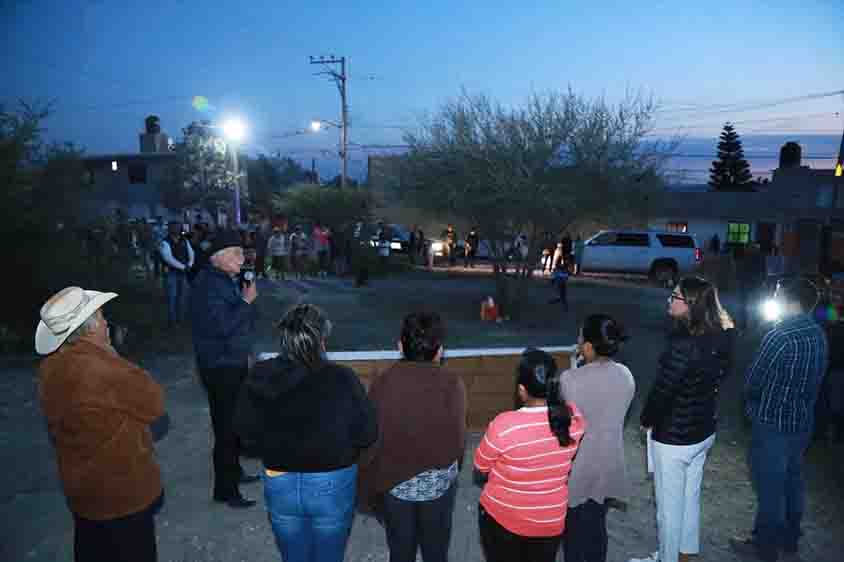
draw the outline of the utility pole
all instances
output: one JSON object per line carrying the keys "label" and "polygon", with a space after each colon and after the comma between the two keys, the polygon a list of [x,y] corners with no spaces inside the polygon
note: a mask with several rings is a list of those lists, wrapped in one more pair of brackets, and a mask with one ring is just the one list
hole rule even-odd
{"label": "utility pole", "polygon": [[334,81],[340,94],[341,100],[341,145],[340,154],[342,161],[342,165],[341,186],[345,188],[347,182],[348,170],[348,113],[347,90],[346,57],[340,57],[338,58],[333,55],[328,56],[310,57],[310,64],[321,64],[340,65],[340,73],[333,68],[316,74],[328,74]]}

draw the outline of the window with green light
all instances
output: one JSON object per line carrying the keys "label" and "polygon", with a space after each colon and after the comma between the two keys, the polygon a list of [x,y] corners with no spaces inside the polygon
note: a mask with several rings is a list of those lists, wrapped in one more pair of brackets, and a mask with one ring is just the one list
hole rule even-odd
{"label": "window with green light", "polygon": [[731,222],[728,223],[727,238],[727,243],[740,244],[748,244],[750,241],[750,223],[735,223]]}

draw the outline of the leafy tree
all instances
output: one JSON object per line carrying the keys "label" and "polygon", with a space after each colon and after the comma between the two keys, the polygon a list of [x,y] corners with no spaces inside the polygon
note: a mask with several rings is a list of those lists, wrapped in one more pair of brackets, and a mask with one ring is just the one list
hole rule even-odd
{"label": "leafy tree", "polygon": [[305,181],[306,172],[299,163],[291,158],[268,157],[260,154],[257,158],[250,158],[245,161],[248,180],[250,200],[253,205],[253,210],[257,211],[266,216],[270,216],[273,206],[273,197],[281,193],[284,188]]}
{"label": "leafy tree", "polygon": [[[224,139],[215,134],[209,121],[192,122],[183,130],[184,138],[183,142],[178,148],[182,156],[178,172],[184,188],[195,201],[205,204],[230,201],[232,192],[243,174],[240,170],[236,174],[231,164],[228,146]],[[246,200],[246,193],[241,193],[242,199]]]}
{"label": "leafy tree", "polygon": [[717,148],[719,158],[711,163],[709,184],[715,191],[754,191],[751,172],[749,164],[745,158],[741,141],[738,134],[732,124],[728,122],[724,125]]}
{"label": "leafy tree", "polygon": [[39,108],[21,101],[17,110],[7,110],[0,105],[0,185],[2,189],[0,193],[0,229],[8,232],[30,224],[33,219],[33,193],[38,176],[38,164],[43,153],[43,144],[41,138],[43,121],[49,114],[49,108]]}
{"label": "leafy tree", "polygon": [[288,216],[320,223],[338,232],[346,229],[355,222],[371,220],[375,201],[367,191],[310,184],[298,184],[286,191],[273,197],[273,203],[274,211]]}
{"label": "leafy tree", "polygon": [[92,189],[89,172],[86,168],[83,160],[84,150],[72,143],[55,144],[45,147],[39,163],[38,180],[33,190],[33,200],[38,203],[34,208],[38,222],[43,224],[58,223],[68,226],[79,223],[81,219],[81,208]]}
{"label": "leafy tree", "polygon": [[44,144],[43,139],[43,123],[49,114],[49,109],[21,102],[17,108],[10,110],[0,107],[0,235],[15,248],[7,257],[6,269],[26,278],[16,284],[17,290],[0,323],[29,338],[33,318],[37,318],[38,309],[49,295],[67,285],[85,283],[89,272],[77,240],[73,235],[73,228],[78,222],[80,208],[90,187],[81,157],[82,151],[72,144]]}
{"label": "leafy tree", "polygon": [[280,175],[279,171],[272,161],[264,155],[260,155],[256,158],[243,159],[242,165],[247,169],[248,189],[253,210],[268,216],[272,206],[272,196],[280,191]]}
{"label": "leafy tree", "polygon": [[[325,185],[336,187],[341,187],[342,183],[342,175],[338,174]],[[346,181],[346,187],[356,187],[359,185],[357,180],[347,176]]]}
{"label": "leafy tree", "polygon": [[297,161],[289,157],[282,158],[278,156],[272,160],[279,172],[279,182],[281,186],[286,187],[300,183],[307,182],[309,172]]}
{"label": "leafy tree", "polygon": [[185,187],[185,181],[184,176],[185,168],[180,164],[179,166],[169,169],[165,178],[164,177],[158,186],[162,205],[173,211],[179,212],[186,208],[195,206],[202,200],[198,190],[190,190]]}
{"label": "leafy tree", "polygon": [[515,284],[502,267],[514,238],[520,233],[527,233],[532,255],[542,232],[559,233],[575,221],[597,220],[621,222],[647,216],[647,208],[660,195],[662,184],[661,171],[671,146],[645,142],[644,137],[651,125],[654,105],[650,100],[632,96],[613,106],[602,99],[589,100],[570,92],[531,96],[523,106],[505,107],[482,95],[471,95],[464,91],[456,100],[444,104],[431,116],[422,120],[417,130],[405,133],[405,141],[410,147],[401,176],[409,199],[433,214],[449,213],[479,227],[491,250],[499,301],[509,315],[518,311],[517,303],[524,294],[532,268],[524,268]]}

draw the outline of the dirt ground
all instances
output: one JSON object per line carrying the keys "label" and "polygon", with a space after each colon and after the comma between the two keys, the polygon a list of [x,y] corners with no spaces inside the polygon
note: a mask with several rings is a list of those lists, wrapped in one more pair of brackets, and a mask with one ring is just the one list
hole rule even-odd
{"label": "dirt ground", "polygon": [[[626,511],[612,511],[609,516],[610,561],[621,562],[646,555],[657,547],[652,482],[644,477],[644,452],[637,427],[641,401],[652,383],[656,359],[664,344],[666,290],[639,286],[621,281],[575,278],[570,285],[571,312],[565,315],[559,307],[546,303],[554,295],[547,281],[537,280],[520,321],[494,325],[478,321],[480,299],[494,291],[491,278],[477,274],[417,272],[375,281],[368,287],[356,290],[349,282],[332,279],[260,286],[261,321],[256,346],[259,351],[276,351],[271,324],[287,306],[303,300],[323,306],[336,326],[329,344],[331,350],[393,349],[401,319],[407,312],[421,308],[439,311],[446,318],[448,348],[574,344],[578,321],[589,313],[605,311],[626,324],[633,338],[621,357],[637,379],[637,391],[626,431],[626,453],[635,488]],[[244,493],[260,502],[251,510],[234,511],[210,502],[210,426],[207,403],[195,378],[189,326],[151,340],[131,341],[130,356],[144,366],[166,388],[170,431],[156,446],[165,481],[166,504],[157,518],[160,561],[178,562],[279,560],[262,504],[260,484],[244,487]],[[43,562],[72,560],[72,521],[64,503],[53,454],[37,402],[34,356],[0,357],[3,375],[0,379],[0,463],[7,468],[0,484],[0,560]],[[735,561],[727,545],[728,538],[751,528],[755,502],[745,462],[749,432],[740,410],[741,373],[755,350],[759,334],[748,334],[741,339],[737,371],[722,388],[722,419],[716,444],[707,463],[702,496],[702,561]],[[844,560],[844,471],[839,463],[844,447],[820,442],[810,447],[807,457],[808,502],[801,548],[805,561],[830,562]],[[471,459],[479,434],[468,445],[455,508],[451,560],[483,561],[478,540],[476,503],[481,490],[471,484]],[[357,516],[345,560],[378,561],[389,559],[382,528],[372,518]],[[148,305],[149,314],[162,319],[163,298]],[[258,470],[255,460],[246,460],[245,466]]]}

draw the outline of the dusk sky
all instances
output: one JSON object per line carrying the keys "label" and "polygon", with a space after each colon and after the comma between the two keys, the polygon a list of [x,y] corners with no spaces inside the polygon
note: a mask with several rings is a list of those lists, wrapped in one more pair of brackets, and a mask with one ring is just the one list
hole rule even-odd
{"label": "dusk sky", "polygon": [[[54,101],[54,113],[46,123],[51,139],[76,142],[92,153],[135,151],[145,115],[159,114],[164,131],[177,138],[190,120],[240,115],[249,123],[248,151],[282,152],[302,158],[328,157],[314,149],[337,150],[336,130],[278,140],[270,137],[305,128],[312,118],[339,120],[339,95],[326,77],[313,76],[320,68],[308,64],[308,55],[332,54],[350,58],[351,141],[363,144],[400,144],[402,127],[413,123],[417,115],[466,90],[485,93],[506,104],[522,102],[530,93],[570,87],[580,94],[618,99],[627,89],[648,92],[663,103],[654,134],[714,137],[725,120],[735,121],[740,134],[840,135],[844,124],[844,95],[822,95],[844,90],[844,0],[663,2],[613,1],[487,2],[325,2],[231,1],[2,0],[0,101],[10,108],[17,99]],[[212,109],[202,113],[191,106],[193,96],[206,96]],[[356,149],[352,157],[359,167],[367,152]]]}

